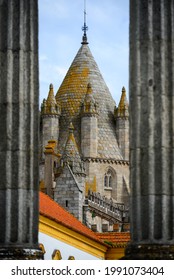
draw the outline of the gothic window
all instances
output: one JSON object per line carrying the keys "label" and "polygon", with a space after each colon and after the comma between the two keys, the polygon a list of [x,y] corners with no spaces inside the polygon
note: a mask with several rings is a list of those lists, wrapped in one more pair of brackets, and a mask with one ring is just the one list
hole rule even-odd
{"label": "gothic window", "polygon": [[109,182],[107,183],[109,183],[109,187],[112,188],[112,178],[111,173],[108,178]]}
{"label": "gothic window", "polygon": [[104,180],[104,187],[107,187],[107,179],[108,179],[106,174],[105,173]]}
{"label": "gothic window", "polygon": [[110,170],[109,170],[105,173],[104,178],[104,187],[107,188],[112,188],[112,182],[113,180],[112,175]]}

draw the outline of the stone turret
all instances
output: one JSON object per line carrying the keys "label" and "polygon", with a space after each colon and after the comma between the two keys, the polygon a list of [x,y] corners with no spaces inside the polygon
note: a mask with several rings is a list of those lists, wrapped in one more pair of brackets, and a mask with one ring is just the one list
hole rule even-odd
{"label": "stone turret", "polygon": [[124,87],[122,89],[122,93],[121,98],[119,104],[117,108],[115,108],[116,127],[116,133],[119,147],[121,151],[122,155],[125,160],[129,160],[129,109],[128,102],[126,96],[126,91]]}
{"label": "stone turret", "polygon": [[84,100],[82,104],[81,121],[81,147],[82,155],[85,157],[95,157],[97,156],[98,138],[98,115],[97,104],[93,96],[92,88],[90,83],[88,83],[87,90]]}
{"label": "stone turret", "polygon": [[42,104],[41,107],[41,123],[42,147],[44,148],[47,144],[50,139],[55,139],[57,142],[59,135],[59,118],[61,111],[60,106],[56,101],[54,94],[53,86],[51,83],[50,86],[49,91],[47,99],[44,99]]}
{"label": "stone turret", "polygon": [[83,214],[82,216],[83,208],[82,206],[83,204],[84,189],[85,171],[80,156],[79,151],[74,135],[74,127],[72,123],[70,123],[69,128],[69,133],[68,137],[62,157],[61,162],[60,171],[57,177],[55,190],[54,191],[54,199],[76,217],[82,222]]}

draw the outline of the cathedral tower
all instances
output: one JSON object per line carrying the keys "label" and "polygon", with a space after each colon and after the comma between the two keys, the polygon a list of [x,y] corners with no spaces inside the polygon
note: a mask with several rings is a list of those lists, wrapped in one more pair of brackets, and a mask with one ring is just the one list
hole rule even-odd
{"label": "cathedral tower", "polygon": [[[121,100],[115,116],[114,114],[115,103],[90,50],[86,33],[87,29],[86,18],[83,29],[84,33],[82,40],[82,44],[67,72],[67,73],[54,98],[52,86],[51,88],[48,99],[44,101],[42,108],[42,113],[43,129],[48,130],[43,133],[43,143],[47,142],[53,136],[58,142],[58,148],[61,155],[60,164],[55,175],[56,185],[54,192],[54,199],[80,220],[84,222],[90,227],[100,231],[114,225],[117,221],[116,213],[110,213],[106,208],[110,209],[110,202],[114,203],[118,203],[126,208],[128,206],[129,188],[129,165],[127,152],[127,148],[122,149],[122,144],[118,144],[117,135],[121,140],[128,129],[122,132],[121,121],[126,126],[128,122],[128,104],[126,104],[125,90],[123,91]],[[51,98],[53,106],[59,110],[53,113],[47,112],[47,103]],[[93,197],[94,192],[98,204],[93,205],[89,202]],[[117,124],[119,133],[116,133],[115,118],[118,120]],[[126,147],[127,143],[126,137],[123,142]],[[58,134],[52,134],[52,129]],[[94,211],[96,214],[95,220],[93,215]],[[52,121],[52,119],[56,119],[57,123]],[[100,208],[102,202],[104,207]],[[53,128],[49,127],[52,123]],[[82,211],[85,207],[86,211]],[[101,211],[98,211],[99,207]]]}

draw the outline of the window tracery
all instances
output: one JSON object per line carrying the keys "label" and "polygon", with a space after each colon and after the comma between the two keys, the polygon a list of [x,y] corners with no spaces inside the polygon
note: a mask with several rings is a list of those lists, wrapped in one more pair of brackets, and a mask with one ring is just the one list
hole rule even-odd
{"label": "window tracery", "polygon": [[107,188],[112,188],[113,177],[111,171],[108,169],[104,176],[104,187]]}

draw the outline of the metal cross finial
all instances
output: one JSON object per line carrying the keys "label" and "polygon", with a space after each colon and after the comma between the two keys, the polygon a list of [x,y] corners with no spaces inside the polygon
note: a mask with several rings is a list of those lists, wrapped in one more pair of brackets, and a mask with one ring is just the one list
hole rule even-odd
{"label": "metal cross finial", "polygon": [[88,44],[87,39],[86,31],[88,30],[88,26],[86,24],[86,0],[84,0],[84,24],[82,28],[82,32],[83,30],[84,32],[82,40],[82,44]]}

